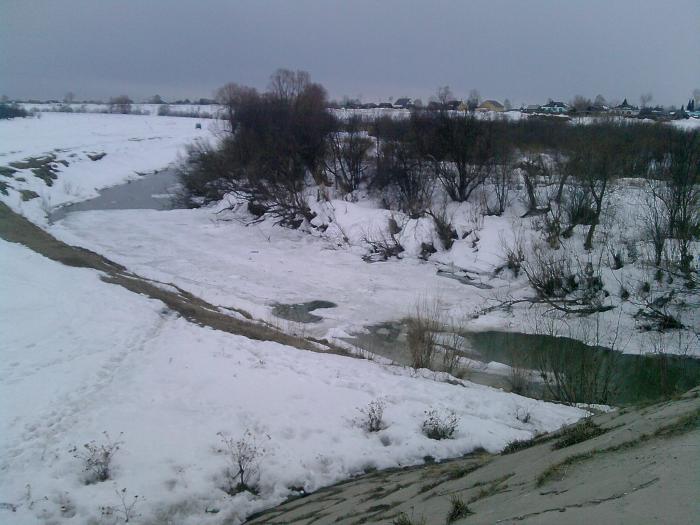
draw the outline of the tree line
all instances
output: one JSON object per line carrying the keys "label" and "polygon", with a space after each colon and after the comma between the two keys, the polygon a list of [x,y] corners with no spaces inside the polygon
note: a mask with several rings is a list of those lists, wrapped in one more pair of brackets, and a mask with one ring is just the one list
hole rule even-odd
{"label": "tree line", "polygon": [[657,261],[666,239],[679,240],[682,267],[689,270],[692,258],[690,244],[699,231],[700,137],[698,132],[687,132],[668,125],[631,123],[620,119],[597,120],[587,125],[575,125],[546,117],[486,119],[467,114],[456,115],[444,110],[413,112],[409,118],[397,119],[389,117],[340,119],[328,110],[327,91],[302,71],[279,70],[272,75],[266,92],[230,83],[218,90],[217,99],[224,107],[229,132],[219,145],[193,144],[181,174],[185,197],[190,204],[215,201],[230,192],[244,198],[255,216],[272,215],[285,225],[296,226],[315,217],[308,200],[323,193],[318,189],[330,189],[339,196],[351,196],[361,187],[377,194],[388,208],[399,210],[414,218],[428,215],[436,218],[435,195],[440,191],[454,202],[473,200],[478,188],[488,192],[484,213],[501,215],[507,206],[509,191],[522,180],[528,214],[542,215],[553,246],[577,226],[586,225],[585,247],[590,249],[608,195],[618,178],[639,177],[646,181],[648,229],[658,248]]}

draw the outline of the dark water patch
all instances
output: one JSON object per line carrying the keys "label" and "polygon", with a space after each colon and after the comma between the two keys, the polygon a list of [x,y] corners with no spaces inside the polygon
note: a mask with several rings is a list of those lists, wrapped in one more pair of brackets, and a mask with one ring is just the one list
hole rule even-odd
{"label": "dark water patch", "polygon": [[52,211],[49,215],[49,222],[55,222],[64,218],[70,213],[81,211],[104,210],[146,209],[161,210],[173,209],[179,207],[175,198],[175,193],[178,187],[178,180],[177,173],[172,169],[142,176],[141,178],[101,190],[99,196],[88,200],[60,207]]}
{"label": "dark water patch", "polygon": [[307,302],[294,304],[274,304],[272,310],[273,315],[286,320],[302,323],[313,323],[321,321],[323,318],[317,315],[310,313],[316,309],[333,308],[338,305],[329,301],[317,300]]}
{"label": "dark water patch", "polygon": [[684,392],[700,384],[700,359],[692,357],[669,354],[640,355],[626,354],[599,346],[591,346],[574,339],[532,334],[487,331],[462,334],[476,350],[489,360],[535,370],[556,368],[559,373],[567,376],[567,382],[572,384],[580,379],[576,376],[582,369],[587,373],[594,369],[599,387],[603,388],[602,384],[608,376],[609,384],[606,392],[598,392],[608,398],[603,402],[614,404],[626,404],[652,401]]}
{"label": "dark water patch", "polygon": [[[466,343],[460,355],[485,363],[496,362],[520,369],[535,370],[539,377],[541,370],[553,370],[563,378],[568,392],[558,392],[559,398],[568,396],[579,402],[603,402],[616,405],[654,401],[687,391],[700,384],[700,359],[669,354],[655,355],[641,355],[625,354],[598,346],[591,346],[570,338],[507,332],[460,332]],[[366,327],[366,332],[354,334],[347,341],[363,349],[392,360],[398,364],[410,366],[411,358],[406,339],[406,323],[402,321],[390,321]],[[467,378],[475,382],[510,389],[509,378],[477,370],[470,370]],[[528,384],[525,390],[530,397],[559,399],[539,381]],[[589,396],[595,399],[575,399]],[[435,361],[439,368],[440,356]]]}

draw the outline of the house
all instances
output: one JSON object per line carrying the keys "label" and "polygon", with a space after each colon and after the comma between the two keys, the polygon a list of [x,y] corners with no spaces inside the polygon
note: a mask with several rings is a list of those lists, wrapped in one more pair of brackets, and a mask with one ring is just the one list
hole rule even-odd
{"label": "house", "polygon": [[540,111],[541,106],[536,104],[530,104],[523,108],[521,108],[521,111],[525,113],[536,113]]}
{"label": "house", "polygon": [[378,104],[378,108],[386,109],[390,109],[394,107],[391,103],[385,102],[384,103],[380,103]]}
{"label": "house", "polygon": [[664,120],[668,119],[669,115],[667,111],[661,106],[657,106],[653,107],[645,107],[638,111],[636,115],[639,118],[644,118],[648,119],[657,120],[661,119]]}
{"label": "house", "polygon": [[564,102],[554,101],[550,100],[547,104],[541,106],[540,109],[541,112],[555,114],[560,114],[567,113],[570,109],[568,105]]}
{"label": "house", "polygon": [[637,116],[639,112],[639,108],[628,103],[626,97],[621,104],[612,108],[611,112],[618,115],[629,116]]}
{"label": "house", "polygon": [[499,102],[494,100],[484,100],[478,107],[477,105],[476,111],[483,112],[493,111],[494,112],[501,112],[505,111],[505,107]]}
{"label": "house", "polygon": [[404,98],[400,98],[395,101],[393,107],[399,109],[407,109],[413,106],[412,99],[405,97]]}

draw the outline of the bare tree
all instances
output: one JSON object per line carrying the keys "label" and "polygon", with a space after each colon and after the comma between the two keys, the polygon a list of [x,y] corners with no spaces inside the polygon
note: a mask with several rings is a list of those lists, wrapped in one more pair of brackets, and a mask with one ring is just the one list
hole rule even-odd
{"label": "bare tree", "polygon": [[326,170],[332,174],[335,179],[337,187],[344,193],[350,193],[357,189],[369,166],[369,151],[372,146],[372,140],[364,133],[361,118],[354,115],[347,123],[342,131],[335,131],[330,134],[329,141],[329,155],[326,161]]}
{"label": "bare tree", "polygon": [[675,239],[678,243],[680,254],[680,266],[683,272],[689,272],[693,256],[690,249],[695,230],[700,222],[700,133],[696,131],[689,133],[670,130],[668,134],[668,146],[666,158],[654,165],[656,173],[654,179],[665,181],[665,186],[657,195],[663,202],[665,209],[669,235]]}
{"label": "bare tree", "polygon": [[664,202],[661,197],[665,189],[665,184],[662,182],[651,177],[647,179],[647,184],[642,207],[641,216],[643,222],[646,235],[651,242],[654,250],[654,262],[657,267],[661,265],[666,240],[669,236],[669,227],[666,214],[664,208]]}
{"label": "bare tree", "polygon": [[478,106],[481,100],[481,98],[478,90],[474,89],[471,89],[468,96],[467,104],[469,111],[474,111]]}
{"label": "bare tree", "polygon": [[305,90],[310,83],[310,76],[308,72],[299,70],[295,71],[284,69],[279,69],[271,75],[267,90],[275,97],[288,101],[296,98]]}
{"label": "bare tree", "polygon": [[235,83],[227,83],[216,91],[215,96],[215,100],[225,108],[226,116],[229,123],[231,132],[235,132],[237,127],[236,112],[242,105],[253,102],[260,96],[255,88],[239,85]]}
{"label": "bare tree", "polygon": [[447,103],[454,99],[453,94],[449,86],[442,86],[437,89],[437,100],[441,107],[443,109],[447,108]]}
{"label": "bare tree", "polygon": [[500,141],[494,148],[494,152],[491,158],[490,165],[490,174],[494,189],[494,194],[496,198],[496,208],[487,207],[488,213],[499,216],[503,214],[509,202],[509,195],[512,179],[513,161],[514,157],[512,145],[504,141]]}
{"label": "bare tree", "polygon": [[445,190],[453,201],[462,202],[467,201],[475,189],[480,186],[488,175],[488,165],[492,158],[493,152],[493,125],[491,121],[480,122],[469,116],[440,119],[441,128],[439,134],[441,138],[442,159],[445,160],[436,165],[438,169],[437,175]]}
{"label": "bare tree", "polygon": [[596,106],[606,106],[607,102],[604,96],[600,94],[599,94],[595,97],[594,104]]}
{"label": "bare tree", "polygon": [[585,112],[592,103],[590,99],[581,95],[576,95],[570,103],[571,106],[578,112]]}
{"label": "bare tree", "polygon": [[648,92],[643,94],[640,96],[640,104],[642,108],[643,108],[647,107],[650,102],[652,101],[653,97],[652,92]]}
{"label": "bare tree", "polygon": [[64,96],[63,101],[70,104],[70,103],[74,102],[75,98],[75,94],[71,91],[68,91]]}
{"label": "bare tree", "polygon": [[112,97],[109,102],[110,108],[110,113],[114,113],[129,114],[131,111],[131,104],[134,102],[126,95],[119,95],[121,96]]}

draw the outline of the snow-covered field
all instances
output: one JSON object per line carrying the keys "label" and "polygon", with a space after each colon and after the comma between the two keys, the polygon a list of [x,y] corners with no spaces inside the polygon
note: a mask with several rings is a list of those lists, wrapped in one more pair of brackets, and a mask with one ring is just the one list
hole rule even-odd
{"label": "snow-covered field", "polygon": [[[101,281],[97,271],[64,267],[15,244],[0,241],[0,409],[0,523],[95,523],[119,521],[122,488],[144,523],[236,523],[252,512],[273,505],[302,487],[307,492],[371,469],[421,463],[427,455],[440,459],[464,454],[480,447],[496,452],[511,441],[556,428],[586,415],[582,410],[532,400],[467,382],[457,385],[441,382],[444,375],[333,355],[302,351],[270,342],[258,342],[194,325],[166,310],[162,304]],[[203,121],[203,130],[194,129],[197,119],[126,115],[45,113],[41,118],[0,122],[0,166],[54,152],[58,176],[50,187],[27,168],[3,177],[8,193],[0,199],[62,240],[93,249],[145,277],[171,282],[216,305],[246,309],[256,318],[320,337],[341,337],[370,324],[405,317],[420,300],[435,300],[452,319],[463,319],[495,298],[527,294],[526,281],[492,271],[503,262],[503,243],[513,242],[519,203],[502,217],[481,217],[470,204],[450,208],[460,238],[449,252],[442,249],[429,219],[407,220],[398,215],[404,258],[368,264],[361,259],[367,251],[366,239],[381,236],[390,214],[367,199],[354,203],[336,200],[317,204],[318,220],[329,225],[325,232],[284,229],[268,221],[246,226],[246,210],[218,213],[225,204],[194,210],[129,210],[77,212],[50,226],[45,211],[59,204],[91,198],[97,190],[170,165],[190,140],[214,138],[218,132],[216,121]],[[260,493],[229,496],[223,490],[228,462],[221,436],[240,439],[248,432],[260,448]],[[85,485],[84,461],[75,457],[88,442],[104,443],[103,431],[122,444],[114,456],[111,480]],[[338,307],[314,311],[323,321],[311,325],[289,324],[272,316],[273,303],[297,303],[313,300],[333,301]],[[469,321],[469,327],[528,331],[536,310],[518,309],[508,313],[494,312]],[[460,418],[455,440],[433,441],[421,434],[421,425],[430,409],[453,411]],[[386,429],[370,434],[358,427],[359,410],[378,398],[385,402]],[[467,268],[478,287],[440,276],[437,271]],[[427,262],[417,256],[425,241],[433,241],[438,250]],[[624,213],[605,219],[617,224],[616,236],[633,217]],[[23,201],[18,190],[34,190],[40,197]],[[635,332],[627,314],[621,321],[626,332]],[[621,276],[606,270],[606,284]],[[577,231],[571,241],[580,245],[582,232]],[[107,153],[99,160],[88,159],[94,153]]]}
{"label": "snow-covered field", "polygon": [[[369,361],[303,351],[273,343],[258,342],[196,326],[164,310],[163,305],[101,281],[96,271],[64,267],[17,245],[0,241],[0,331],[3,335],[0,392],[2,403],[0,502],[16,506],[16,512],[0,508],[3,523],[53,522],[82,523],[100,519],[100,507],[120,505],[115,490],[127,489],[128,496],[140,495],[136,510],[145,520],[167,515],[177,523],[221,523],[232,518],[234,523],[249,513],[280,501],[296,486],[309,491],[369,469],[420,463],[426,455],[442,458],[463,454],[480,446],[495,452],[512,440],[530,437],[535,431],[552,430],[584,415],[579,409],[544,403],[471,384],[455,386]],[[260,459],[260,496],[241,494],[231,498],[221,490],[227,463],[219,433],[238,439],[249,429],[265,452]],[[103,443],[105,430],[113,440],[124,442],[114,456],[111,480],[86,486],[82,461],[70,450],[93,440]],[[460,418],[456,440],[430,441],[419,431],[426,411],[434,408],[453,410]],[[387,429],[375,434],[367,434],[352,421],[361,415],[357,409],[376,399],[385,399]],[[529,412],[532,418],[526,424],[516,419]]]}
{"label": "snow-covered field", "polygon": [[[24,161],[29,158],[53,155],[58,178],[50,186],[34,175],[30,168],[21,169],[8,177],[0,175],[0,181],[8,183],[8,196],[0,195],[3,201],[15,210],[38,223],[45,223],[46,210],[66,203],[80,201],[96,196],[99,189],[139,178],[139,174],[162,169],[175,161],[185,145],[199,138],[208,139],[217,132],[218,121],[188,118],[130,115],[52,113],[41,113],[41,118],[26,118],[0,121],[0,166],[9,167],[11,163]],[[23,202],[20,190],[34,191],[38,197]],[[88,155],[98,156],[104,153],[102,158],[91,160]],[[202,129],[196,129],[196,123],[202,124]]]}

